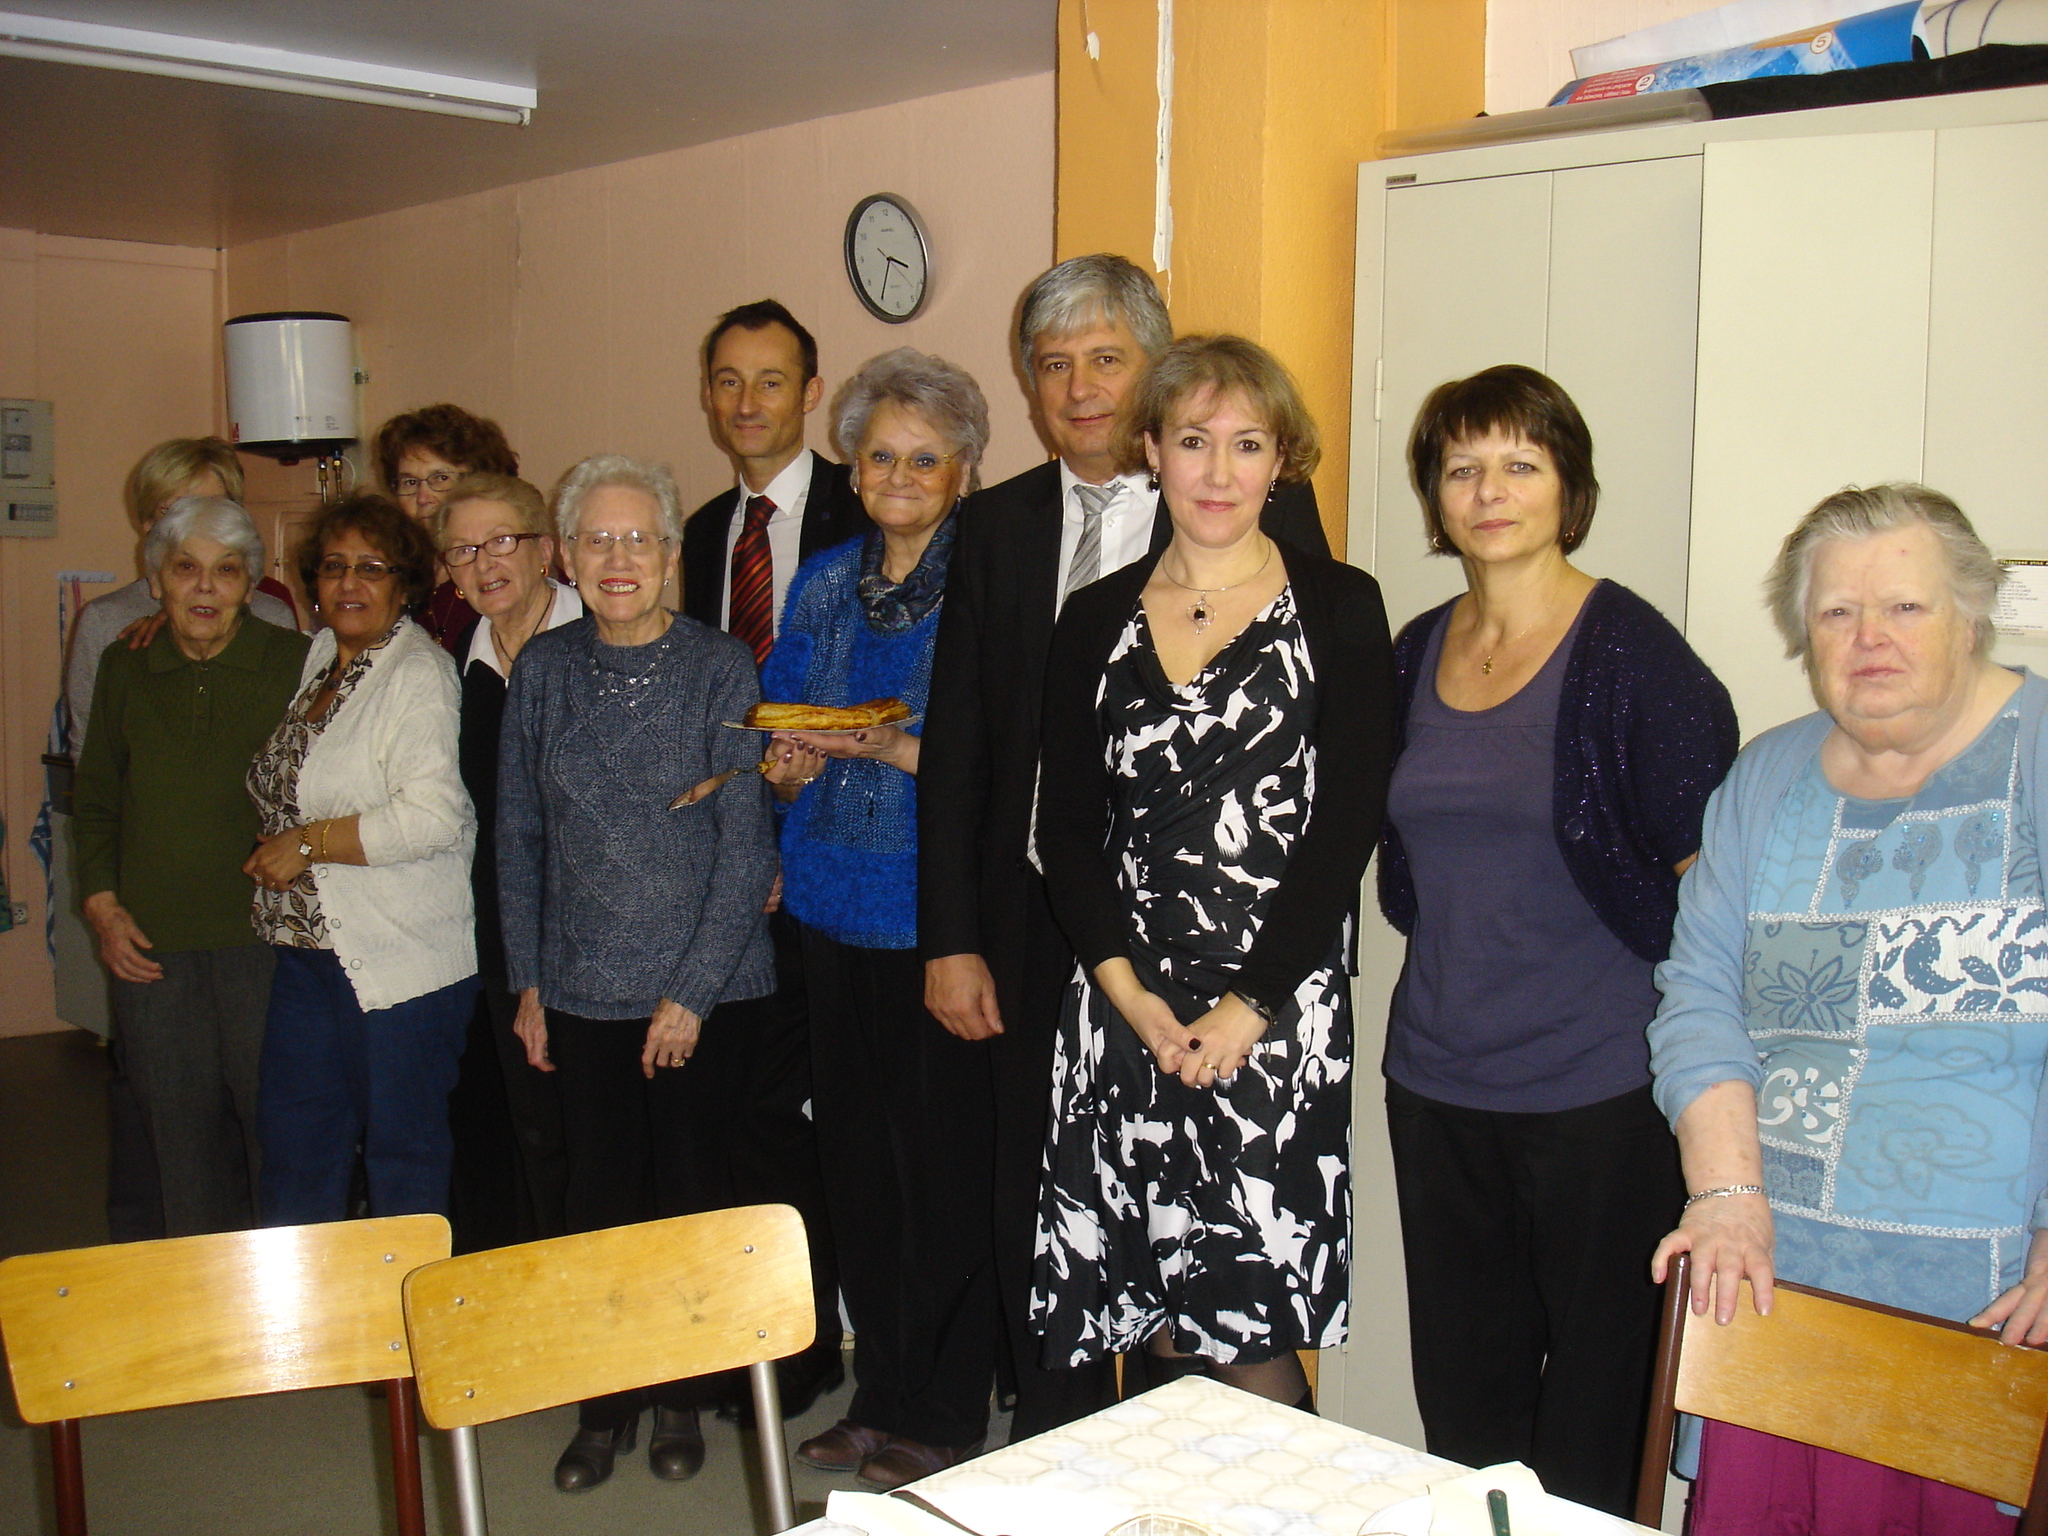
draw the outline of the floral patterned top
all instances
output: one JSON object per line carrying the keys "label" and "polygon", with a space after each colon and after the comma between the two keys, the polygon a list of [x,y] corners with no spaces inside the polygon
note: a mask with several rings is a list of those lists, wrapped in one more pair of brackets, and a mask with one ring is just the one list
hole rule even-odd
{"label": "floral patterned top", "polygon": [[1758,1105],[1767,1186],[1776,1219],[1778,1271],[1786,1278],[1955,1319],[1970,1316],[2021,1275],[2034,1199],[2028,1173],[2048,1057],[2048,908],[2044,908],[2038,834],[2024,792],[2016,701],[1909,799],[1865,802],[1828,785],[1817,756],[1791,787],[1772,822],[1752,893],[1744,969],[1744,1018],[1764,1065]]}
{"label": "floral patterned top", "polygon": [[[378,653],[389,643],[394,630],[356,655],[341,671],[330,706],[318,719],[310,715],[312,703],[332,674],[332,667],[309,678],[283,719],[251,763],[246,783],[259,814],[262,834],[266,838],[302,822],[296,796],[300,772],[313,742],[338,714]],[[251,919],[259,938],[269,944],[316,949],[331,948],[325,919],[321,909],[314,864],[282,892],[258,887]]]}

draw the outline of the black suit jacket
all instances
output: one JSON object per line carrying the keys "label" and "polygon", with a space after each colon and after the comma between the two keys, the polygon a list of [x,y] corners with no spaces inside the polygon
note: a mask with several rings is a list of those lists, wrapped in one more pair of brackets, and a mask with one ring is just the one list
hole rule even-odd
{"label": "black suit jacket", "polygon": [[[1026,925],[1046,894],[1026,852],[1038,758],[1042,698],[1058,598],[1061,515],[1059,463],[1051,461],[971,496],[963,506],[948,573],[921,747],[919,781],[919,952],[924,959],[974,952],[988,960],[1006,1017],[1020,1006]],[[1329,553],[1311,485],[1281,486],[1260,520],[1267,533],[1314,554]],[[1164,548],[1171,528],[1162,503],[1157,515],[1151,549]]]}
{"label": "black suit jacket", "polygon": [[[727,539],[740,502],[735,490],[728,488],[702,506],[687,519],[683,535],[681,585],[684,614],[712,628],[721,628],[728,571]],[[851,484],[849,470],[811,451],[811,475],[799,537],[800,561],[862,533],[872,526]]]}

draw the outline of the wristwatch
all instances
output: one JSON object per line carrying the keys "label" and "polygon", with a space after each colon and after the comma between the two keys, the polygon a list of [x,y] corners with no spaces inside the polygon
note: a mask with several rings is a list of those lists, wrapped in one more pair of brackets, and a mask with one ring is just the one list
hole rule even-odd
{"label": "wristwatch", "polygon": [[1277,1022],[1277,1010],[1242,991],[1238,990],[1232,994],[1263,1021],[1266,1025],[1271,1026]]}
{"label": "wristwatch", "polygon": [[301,838],[298,848],[299,854],[310,862],[313,860],[315,851],[310,835],[310,824],[301,828]]}

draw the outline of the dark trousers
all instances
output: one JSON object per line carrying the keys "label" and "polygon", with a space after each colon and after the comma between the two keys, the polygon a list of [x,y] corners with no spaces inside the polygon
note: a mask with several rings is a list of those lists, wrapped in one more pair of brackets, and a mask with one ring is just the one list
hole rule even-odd
{"label": "dark trousers", "polygon": [[[689,1062],[644,1076],[641,1063],[649,1019],[601,1020],[547,1010],[548,1043],[558,1088],[567,1157],[564,1209],[569,1232],[584,1232],[721,1208],[733,1203],[723,1136],[728,1132],[730,1107],[716,1087],[723,1075],[719,1060],[730,1055],[747,1020],[743,1004],[726,1004],[712,1011]],[[588,1400],[581,1405],[580,1420],[585,1429],[616,1429],[636,1417],[649,1402],[676,1409],[703,1407],[717,1395],[715,1382],[693,1378]]]}
{"label": "dark trousers", "polygon": [[1647,1278],[1650,1254],[1675,1222],[1685,1194],[1674,1139],[1646,1087],[1581,1108],[1551,1113],[1512,1113],[1465,1109],[1429,1100],[1389,1081],[1387,1103],[1404,1247],[1414,1380],[1429,1452],[1478,1467],[1516,1459],[1534,1468],[1547,1491],[1616,1514],[1628,1513],[1639,1463],[1658,1318],[1659,1293]]}
{"label": "dark trousers", "polygon": [[258,1130],[259,1070],[275,960],[269,946],[252,944],[229,948],[172,952],[153,956],[164,972],[157,982],[111,981],[125,1071],[135,1095],[159,1184],[165,1227],[156,1235],[174,1237],[242,1229],[254,1224],[260,1153]]}
{"label": "dark trousers", "polygon": [[857,1387],[848,1415],[863,1426],[929,1445],[964,1446],[984,1438],[999,1325],[988,1223],[992,1146],[988,1067],[983,1047],[948,1034],[923,1007],[923,969],[915,952],[847,947],[806,926],[802,935],[811,1008],[816,1118],[832,1228],[854,1332]]}
{"label": "dark trousers", "polygon": [[337,956],[326,950],[274,946],[276,963],[262,1057],[259,1117],[263,1151],[261,1214],[265,1225],[284,1225],[345,1219],[350,1181],[360,1140],[371,1216],[446,1212],[452,1155],[448,1108],[477,985],[474,976],[385,1009],[364,1011]]}
{"label": "dark trousers", "polygon": [[1004,1032],[984,1044],[992,1081],[994,1115],[993,1240],[1004,1344],[1018,1395],[1010,1433],[1011,1442],[1060,1427],[1108,1405],[1115,1400],[1114,1363],[1108,1356],[1077,1367],[1046,1367],[1042,1362],[1042,1339],[1029,1325],[1034,1253],[1051,1098],[1054,1049],[1061,1007],[1075,960],[1044,899],[1042,883],[1034,880],[1037,895],[1021,934],[1014,937],[1024,950],[1023,986],[1017,1002],[1004,1010]]}
{"label": "dark trousers", "polygon": [[518,999],[501,985],[485,980],[470,1021],[457,1085],[449,1104],[455,1145],[451,1213],[455,1251],[461,1253],[561,1235],[566,1231],[563,1202],[567,1173],[559,1098],[554,1075],[532,1067],[513,1028]]}

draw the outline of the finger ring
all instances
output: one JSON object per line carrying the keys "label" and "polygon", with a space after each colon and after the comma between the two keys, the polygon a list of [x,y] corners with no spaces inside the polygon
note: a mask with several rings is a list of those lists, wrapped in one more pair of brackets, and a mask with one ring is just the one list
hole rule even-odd
{"label": "finger ring", "polygon": [[1202,1040],[1198,1037],[1190,1036],[1188,1043],[1189,1047],[1194,1050],[1200,1050],[1202,1047]]}

